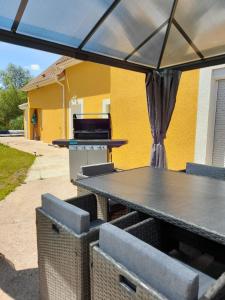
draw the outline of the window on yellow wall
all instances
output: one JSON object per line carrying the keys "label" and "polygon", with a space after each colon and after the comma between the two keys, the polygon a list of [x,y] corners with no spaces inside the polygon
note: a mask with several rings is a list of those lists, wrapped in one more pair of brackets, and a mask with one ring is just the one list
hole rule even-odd
{"label": "window on yellow wall", "polygon": [[107,114],[111,113],[110,112],[110,99],[103,99],[102,104],[102,114],[103,112],[102,118],[108,118]]}

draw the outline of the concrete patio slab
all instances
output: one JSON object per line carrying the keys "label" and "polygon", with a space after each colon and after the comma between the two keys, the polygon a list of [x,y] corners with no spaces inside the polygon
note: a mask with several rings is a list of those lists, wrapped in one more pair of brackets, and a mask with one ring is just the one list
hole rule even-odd
{"label": "concrete patio slab", "polygon": [[38,299],[38,281],[37,260],[36,237],[35,212],[35,208],[41,205],[41,194],[48,192],[64,199],[76,196],[76,187],[70,183],[69,179],[68,158],[68,150],[56,148],[40,142],[34,141],[28,141],[21,137],[15,138],[0,138],[0,143],[5,143],[12,147],[31,153],[35,152],[39,155],[30,170],[25,183],[20,186],[12,193],[0,202],[0,299],[33,300]]}

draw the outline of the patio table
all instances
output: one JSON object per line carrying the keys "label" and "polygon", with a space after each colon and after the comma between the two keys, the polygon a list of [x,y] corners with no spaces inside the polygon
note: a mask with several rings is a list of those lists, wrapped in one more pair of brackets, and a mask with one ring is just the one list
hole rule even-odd
{"label": "patio table", "polygon": [[131,208],[148,214],[158,219],[168,222],[221,244],[225,245],[225,181],[218,180],[200,176],[188,175],[184,173],[159,169],[155,169],[150,167],[145,167],[84,179],[80,179],[76,181],[77,185],[97,194],[102,199],[109,198],[126,205]]}

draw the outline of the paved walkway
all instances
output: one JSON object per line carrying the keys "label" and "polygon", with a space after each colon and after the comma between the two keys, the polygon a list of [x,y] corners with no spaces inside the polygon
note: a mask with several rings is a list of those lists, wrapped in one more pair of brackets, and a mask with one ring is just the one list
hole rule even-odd
{"label": "paved walkway", "polygon": [[29,140],[25,139],[22,137],[3,137],[5,138],[0,137],[0,143],[4,143],[11,147],[16,148],[23,151],[31,153],[36,155],[36,159],[35,162],[29,171],[26,181],[29,181],[39,179],[43,179],[61,176],[63,175],[69,177],[68,149],[64,148],[57,148],[51,145],[46,144],[39,141]]}
{"label": "paved walkway", "polygon": [[38,283],[37,260],[35,217],[35,208],[40,206],[40,200],[41,194],[48,192],[53,194],[63,199],[76,196],[76,188],[69,182],[68,154],[68,150],[63,148],[59,149],[37,141],[28,141],[23,138],[0,138],[0,142],[21,150],[32,153],[36,152],[37,157],[35,162],[29,172],[25,183],[20,186],[12,193],[0,202],[0,300],[14,299],[19,300],[34,300],[38,299]]}

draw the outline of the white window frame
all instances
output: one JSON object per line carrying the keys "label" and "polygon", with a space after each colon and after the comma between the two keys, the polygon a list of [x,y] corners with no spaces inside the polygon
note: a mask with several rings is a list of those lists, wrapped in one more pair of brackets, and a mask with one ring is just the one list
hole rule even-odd
{"label": "white window frame", "polygon": [[[77,113],[83,114],[84,108],[84,103],[83,99],[80,98],[78,99],[74,97],[69,101],[69,138],[72,139],[74,138],[73,131],[73,114],[75,113],[72,109],[77,107]],[[81,115],[77,117],[79,118],[83,118],[83,116]]]}
{"label": "white window frame", "polygon": [[214,137],[215,124],[216,108],[217,95],[218,85],[218,80],[225,79],[225,65],[216,66],[202,69],[200,71],[198,100],[197,119],[196,128],[195,151],[195,162],[198,163],[210,165],[212,164]]}
{"label": "white window frame", "polygon": [[102,114],[103,112],[102,118],[108,118],[108,116],[106,114],[110,113],[110,103],[111,105],[110,100],[108,97],[107,99],[103,99],[102,102]]}

